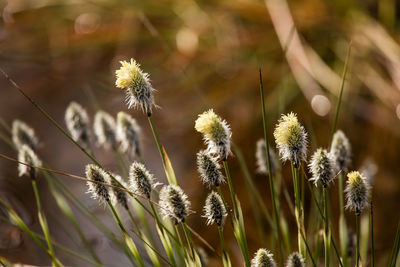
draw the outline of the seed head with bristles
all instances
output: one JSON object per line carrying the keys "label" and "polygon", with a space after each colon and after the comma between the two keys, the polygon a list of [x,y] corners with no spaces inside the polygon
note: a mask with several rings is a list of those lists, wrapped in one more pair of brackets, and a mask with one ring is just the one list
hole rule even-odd
{"label": "seed head with bristles", "polygon": [[227,215],[227,213],[223,202],[220,196],[216,192],[212,191],[208,196],[205,203],[204,209],[204,213],[203,218],[204,216],[207,220],[207,225],[209,225],[215,223],[219,226],[221,226],[224,222]]}
{"label": "seed head with bristles", "polygon": [[133,191],[134,192],[139,195],[146,197],[148,199],[150,199],[151,195],[151,191],[153,186],[154,180],[153,176],[146,168],[143,164],[138,162],[134,162],[131,166],[130,168],[129,175],[130,186]]}
{"label": "seed head with bristles", "polygon": [[291,160],[294,163],[295,167],[299,167],[301,161],[306,161],[307,145],[307,134],[303,126],[299,122],[295,113],[290,113],[286,115],[282,115],[275,129],[274,134],[275,139],[280,156],[283,161]]}
{"label": "seed head with bristles", "polygon": [[220,170],[220,166],[218,162],[217,163],[217,159],[212,156],[206,151],[202,150],[197,153],[197,166],[203,183],[209,186],[218,186],[225,181],[223,176]]}
{"label": "seed head with bristles", "polygon": [[[24,144],[19,148],[18,153],[18,161],[34,166],[42,167],[42,163],[41,161],[36,154],[28,145]],[[26,175],[30,176],[31,179],[35,179],[37,175],[37,169],[27,165],[19,163],[18,166],[18,175],[21,176]]]}
{"label": "seed head with bristles", "polygon": [[65,119],[66,125],[73,139],[77,142],[81,142],[88,147],[89,144],[89,139],[90,133],[89,126],[90,120],[89,122],[89,117],[85,109],[79,104],[73,101],[69,105],[66,110],[65,115]]}
{"label": "seed head with bristles", "polygon": [[328,186],[330,182],[332,182],[335,177],[336,173],[336,165],[332,155],[328,153],[326,149],[318,148],[312,156],[309,165],[310,172],[312,173],[312,178],[310,178],[310,181],[314,181],[316,187],[319,181],[324,187]]}
{"label": "seed head with bristles", "polygon": [[116,133],[117,135],[117,139],[120,143],[120,150],[125,153],[130,151],[130,154],[140,156],[140,147],[141,129],[134,118],[133,118],[128,114],[124,112],[119,112],[117,115],[117,129]]}
{"label": "seed head with bristles", "polygon": [[97,183],[93,183],[96,182],[110,184],[111,177],[101,168],[93,164],[88,164],[86,167],[86,176],[89,180],[94,181],[94,182],[92,182],[88,181],[87,184],[89,188],[88,193],[92,193],[92,198],[97,199],[102,203],[105,203],[111,200],[111,196],[110,195],[108,186],[101,184]]}
{"label": "seed head with bristles", "polygon": [[163,187],[159,194],[159,200],[160,210],[162,214],[163,214],[165,218],[169,218],[174,221],[175,224],[177,224],[185,221],[186,217],[189,215],[190,203],[187,196],[180,187],[176,185],[171,184]]}
{"label": "seed head with bristles", "polygon": [[151,84],[149,79],[149,75],[141,70],[139,64],[135,60],[131,59],[130,62],[124,61],[120,61],[121,65],[120,69],[116,71],[116,78],[117,76],[116,84],[117,88],[126,89],[126,97],[129,108],[133,107],[137,108],[139,105],[146,114],[151,115],[152,109],[154,105],[153,93],[154,89]]}
{"label": "seed head with bristles", "polygon": [[[267,175],[269,173],[268,170],[268,164],[267,157],[265,140],[263,139],[259,139],[256,144],[256,152],[255,157],[256,155],[256,160],[257,172],[261,174]],[[269,147],[269,154],[271,165],[271,170],[274,174],[278,167],[278,161],[275,153],[271,147]]]}
{"label": "seed head with bristles", "polygon": [[360,215],[363,210],[369,205],[370,191],[371,188],[365,177],[357,171],[353,171],[347,174],[348,179],[346,189],[345,188],[347,203],[346,208],[350,210],[354,211],[357,216]]}
{"label": "seed head with bristles", "polygon": [[339,169],[339,170],[343,171],[347,171],[348,168],[351,162],[351,146],[349,141],[345,134],[340,130],[337,130],[333,136],[330,152],[331,152],[334,158]]}
{"label": "seed head with bristles", "polygon": [[276,264],[273,258],[273,254],[268,250],[261,248],[255,253],[255,255],[251,262],[251,267],[276,267]]}
{"label": "seed head with bristles", "polygon": [[112,186],[113,186],[111,192],[112,190],[112,198],[113,202],[115,202],[119,204],[126,209],[128,209],[128,203],[127,196],[127,192],[115,187],[121,187],[121,185],[125,188],[129,187],[127,185],[119,175],[113,174],[112,174],[115,179],[115,180],[110,177],[110,181]]}
{"label": "seed head with bristles", "polygon": [[293,252],[293,253],[289,255],[286,265],[286,267],[305,267],[305,261],[302,255],[297,252]]}
{"label": "seed head with bristles", "polygon": [[99,111],[95,114],[94,123],[94,132],[97,138],[97,142],[99,146],[103,146],[106,149],[110,149],[116,150],[117,148],[116,131],[116,124],[114,118],[108,113],[104,111]]}
{"label": "seed head with bristles", "polygon": [[23,122],[19,120],[14,120],[12,124],[12,140],[14,144],[17,149],[21,148],[22,145],[27,145],[33,150],[35,150],[38,144],[38,140],[33,129],[24,122]]}
{"label": "seed head with bristles", "polygon": [[221,119],[211,108],[210,110],[206,111],[199,115],[195,123],[195,128],[198,132],[202,133],[205,141],[208,146],[209,152],[219,155],[222,159],[222,160],[226,160],[228,156],[231,152],[230,149],[231,135],[231,131],[226,121]]}

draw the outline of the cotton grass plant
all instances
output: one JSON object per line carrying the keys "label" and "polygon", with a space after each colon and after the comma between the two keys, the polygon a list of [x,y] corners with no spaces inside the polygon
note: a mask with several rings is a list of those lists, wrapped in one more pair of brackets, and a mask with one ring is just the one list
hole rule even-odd
{"label": "cotton grass plant", "polygon": [[[264,139],[257,142],[256,155],[257,167],[253,172],[268,176],[273,217],[269,215],[266,201],[255,186],[240,149],[232,142],[232,129],[212,108],[200,114],[194,122],[196,131],[203,135],[205,149],[193,154],[201,180],[205,186],[204,191],[208,190],[202,211],[191,211],[191,197],[180,187],[169,157],[161,142],[152,117],[156,107],[149,75],[143,71],[135,60],[121,61],[121,68],[116,71],[116,87],[126,90],[128,108],[138,108],[147,116],[162,162],[168,183],[158,187],[159,182],[147,168],[141,147],[141,128],[133,115],[120,111],[116,117],[103,110],[97,110],[94,116],[93,137],[90,128],[90,116],[84,107],[73,101],[67,108],[65,114],[66,130],[6,75],[16,89],[32,103],[49,121],[88,157],[89,161],[86,166],[86,177],[48,168],[43,160],[39,158],[37,150],[39,143],[33,129],[24,122],[16,121],[12,125],[9,137],[3,140],[14,148],[18,154],[18,160],[1,154],[1,158],[18,163],[18,175],[28,176],[31,180],[38,209],[38,217],[43,234],[33,232],[15,211],[1,199],[0,204],[7,212],[8,218],[1,218],[27,233],[48,256],[53,266],[64,266],[55,253],[62,252],[96,266],[104,266],[102,261],[90,246],[70,205],[74,207],[125,255],[133,266],[202,266],[200,247],[205,246],[225,267],[237,265],[236,260],[232,262],[235,247],[227,246],[225,236],[231,225],[244,266],[253,267],[284,265],[291,267],[316,266],[320,263],[315,259],[318,249],[317,244],[312,244],[304,225],[305,215],[305,190],[300,184],[313,182],[317,187],[322,189],[322,201],[317,198],[310,185],[312,199],[317,211],[316,215],[324,224],[323,228],[325,253],[324,258],[325,266],[334,265],[347,266],[353,258],[357,267],[368,262],[360,256],[360,215],[371,203],[371,188],[366,178],[359,172],[349,172],[346,189],[343,189],[344,175],[349,169],[351,150],[350,142],[341,130],[335,133],[343,86],[341,86],[339,102],[334,121],[330,151],[320,148],[307,160],[308,134],[299,117],[293,112],[285,113],[277,122],[273,135],[282,162],[291,163],[294,197],[286,196],[286,204],[280,201],[280,191],[287,192],[286,184],[282,183],[274,184],[281,175],[278,161],[270,147],[268,137],[271,133],[267,127],[267,114],[260,71],[260,89]],[[234,182],[241,174],[230,172],[227,160],[235,156],[238,160],[256,205],[255,214],[262,215],[267,219],[273,238],[266,242],[266,246],[255,252],[249,250],[242,207],[234,187]],[[74,226],[87,251],[76,252],[64,247],[53,240],[41,204],[36,181],[42,178],[46,180],[58,206]],[[67,187],[59,176],[85,181],[88,187],[88,192],[105,210],[109,210],[109,217],[116,222],[119,234],[105,224],[79,199]],[[339,205],[340,214],[339,225],[341,252],[337,250],[334,240],[333,213],[328,217],[328,198],[335,176],[339,176],[339,201],[331,201],[330,206]],[[222,253],[215,249],[199,234],[190,227],[191,219],[202,218],[204,226],[216,225]],[[356,256],[347,253],[348,238],[343,241],[343,233],[347,233],[344,210],[344,194],[347,202],[346,208],[356,215]],[[114,152],[120,170],[105,168],[89,148],[94,136],[101,150]],[[293,208],[297,227],[297,250],[291,253],[290,230],[286,225],[284,205]],[[390,261],[395,263],[400,241],[397,237]],[[225,199],[221,188],[226,182],[230,193],[230,203]],[[129,230],[123,216],[127,216],[135,229]],[[312,177],[305,182],[307,175],[306,164]],[[273,255],[279,256],[277,263]],[[225,172],[223,176],[221,162]]]}

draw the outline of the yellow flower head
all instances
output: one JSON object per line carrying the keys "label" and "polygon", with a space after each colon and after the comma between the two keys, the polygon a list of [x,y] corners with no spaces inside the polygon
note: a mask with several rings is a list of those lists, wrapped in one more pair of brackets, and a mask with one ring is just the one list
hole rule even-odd
{"label": "yellow flower head", "polygon": [[301,160],[305,160],[306,156],[307,144],[307,134],[304,128],[298,121],[296,114],[290,113],[282,116],[276,126],[274,133],[275,140],[281,157],[283,161],[289,160],[293,162],[295,166],[299,166]]}
{"label": "yellow flower head", "polygon": [[211,109],[199,115],[195,123],[195,128],[198,132],[202,133],[206,142],[208,146],[208,150],[212,153],[215,153],[222,157],[222,159],[226,159],[230,151],[230,142],[231,132],[225,120],[223,120]]}
{"label": "yellow flower head", "polygon": [[116,75],[117,79],[115,84],[118,88],[127,89],[127,100],[129,108],[139,106],[149,115],[151,114],[151,109],[154,104],[153,95],[154,90],[151,85],[149,79],[148,74],[143,72],[140,68],[140,65],[134,60],[132,58],[130,62],[124,61],[120,61],[121,65],[120,69],[116,70]]}
{"label": "yellow flower head", "polygon": [[370,186],[364,177],[357,171],[349,172],[347,176],[348,178],[347,185],[345,190],[346,194],[347,203],[346,208],[350,209],[356,213],[356,215],[360,215],[364,208],[368,207],[368,202],[370,195]]}

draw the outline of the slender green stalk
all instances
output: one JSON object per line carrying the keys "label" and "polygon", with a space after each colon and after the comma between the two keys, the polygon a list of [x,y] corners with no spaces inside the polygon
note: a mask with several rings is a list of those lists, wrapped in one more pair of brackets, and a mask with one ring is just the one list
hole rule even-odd
{"label": "slender green stalk", "polygon": [[284,256],[282,250],[282,245],[280,229],[279,224],[279,214],[276,203],[275,190],[273,177],[272,172],[271,161],[269,151],[269,146],[267,130],[266,109],[265,110],[264,93],[263,86],[261,69],[259,69],[260,96],[261,98],[262,112],[263,122],[264,138],[266,146],[266,154],[267,160],[269,181],[270,187],[270,191],[273,204],[273,209],[274,215],[275,225],[279,247],[280,262],[280,266],[283,266],[283,262]]}
{"label": "slender green stalk", "polygon": [[325,257],[325,267],[329,267],[329,254],[330,250],[329,245],[329,223],[328,210],[328,206],[327,189],[325,185],[323,188],[324,210],[324,215],[325,219],[324,230],[324,239]]}
{"label": "slender green stalk", "polygon": [[373,203],[371,199],[370,206],[370,226],[371,244],[371,267],[374,267],[375,263],[374,250],[374,236],[373,219]]}
{"label": "slender green stalk", "polygon": [[396,266],[397,259],[399,254],[400,246],[400,223],[399,221],[398,225],[395,239],[389,263],[389,265],[387,266],[394,267]]}
{"label": "slender green stalk", "polygon": [[124,240],[126,243],[130,251],[138,263],[141,267],[145,267],[145,266],[141,257],[134,242],[130,236],[129,236],[127,231],[125,227],[122,222],[122,221],[117,212],[109,200],[107,203],[114,216],[117,222],[123,236]]}
{"label": "slender green stalk", "polygon": [[182,227],[184,231],[185,236],[191,252],[191,257],[192,255],[193,260],[195,260],[195,253],[193,244],[189,230],[188,230],[185,222],[182,222]]}
{"label": "slender green stalk", "polygon": [[222,256],[223,258],[222,260],[224,267],[230,266],[230,261],[229,256],[226,249],[224,238],[223,232],[223,228],[222,226],[218,226],[218,231],[221,244],[221,246],[223,254]]}
{"label": "slender green stalk", "polygon": [[164,154],[162,150],[162,146],[157,132],[152,118],[151,113],[148,117],[148,119],[153,135],[157,145],[157,147],[159,151],[163,164],[165,164],[165,158]]}
{"label": "slender green stalk", "polygon": [[223,160],[223,165],[224,167],[227,180],[230,192],[232,201],[234,208],[234,212],[236,218],[238,215],[238,210],[235,195],[236,195],[234,189],[231,178],[228,165],[226,160]]}
{"label": "slender green stalk", "polygon": [[183,249],[184,254],[186,258],[190,258],[192,257],[188,254],[187,249],[184,243],[182,238],[177,224],[175,224],[175,229],[179,243],[179,244]]}
{"label": "slender green stalk", "polygon": [[342,96],[348,68],[348,66],[350,55],[352,44],[352,42],[350,41],[346,56],[344,69],[340,86],[339,95],[338,101],[336,109],[335,116],[331,132],[331,136],[330,140],[332,141],[334,133],[335,132],[338,118],[341,104],[342,100]]}
{"label": "slender green stalk", "polygon": [[45,238],[53,264],[56,266],[61,266],[55,255],[50,236],[50,234],[46,218],[44,214],[42,209],[41,204],[39,193],[37,187],[36,181],[35,179],[31,179],[31,181],[35,197],[38,210],[38,216],[41,227],[44,234]]}
{"label": "slender green stalk", "polygon": [[295,212],[298,231],[298,244],[299,250],[303,257],[306,257],[306,249],[304,241],[307,238],[304,235],[304,240],[301,236],[304,231],[304,223],[302,213],[302,207],[300,191],[299,175],[298,170],[294,165],[293,161],[292,164],[292,175],[294,188],[295,204]]}
{"label": "slender green stalk", "polygon": [[356,267],[359,267],[360,249],[360,215],[356,215]]}

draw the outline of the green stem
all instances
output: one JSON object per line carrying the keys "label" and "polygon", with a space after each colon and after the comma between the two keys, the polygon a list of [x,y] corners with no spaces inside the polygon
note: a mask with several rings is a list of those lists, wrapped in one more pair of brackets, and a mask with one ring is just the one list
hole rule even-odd
{"label": "green stem", "polygon": [[182,238],[177,224],[175,224],[174,227],[175,227],[175,231],[176,231],[179,243],[179,244],[183,249],[185,257],[189,258],[190,257],[187,252],[187,249],[184,243]]}
{"label": "green stem", "polygon": [[129,236],[127,231],[122,221],[117,212],[109,200],[107,203],[111,210],[116,220],[121,231],[123,237],[130,251],[134,257],[141,267],[145,267],[145,266],[140,256],[136,246],[131,237]]}
{"label": "green stem", "polygon": [[195,253],[193,244],[189,230],[188,230],[185,222],[182,222],[182,227],[184,231],[185,236],[188,244],[191,251],[192,259],[195,260]]}
{"label": "green stem", "polygon": [[223,227],[220,225],[218,225],[218,231],[221,244],[222,252],[223,252],[223,256],[225,259],[226,260],[222,262],[229,261],[228,258],[229,258],[226,248],[224,238],[223,231]]}
{"label": "green stem", "polygon": [[329,245],[329,225],[328,212],[328,208],[327,189],[325,185],[323,188],[324,210],[324,212],[325,222],[324,227],[325,225],[324,238],[325,256],[325,267],[329,267],[329,250],[330,252]]}
{"label": "green stem", "polygon": [[50,236],[50,234],[46,218],[44,215],[41,205],[41,203],[39,193],[37,188],[37,184],[35,179],[31,179],[31,181],[35,197],[38,210],[38,216],[41,227],[44,234],[45,238],[49,251],[50,256],[54,265],[59,267],[58,261],[55,256]]}
{"label": "green stem", "polygon": [[359,267],[360,247],[359,249],[360,245],[360,215],[356,215],[356,267]]}
{"label": "green stem", "polygon": [[232,200],[232,201],[234,208],[234,212],[236,218],[238,215],[238,209],[236,201],[234,188],[232,183],[230,174],[228,165],[226,160],[223,160],[223,164],[225,171],[226,176],[229,188]]}

